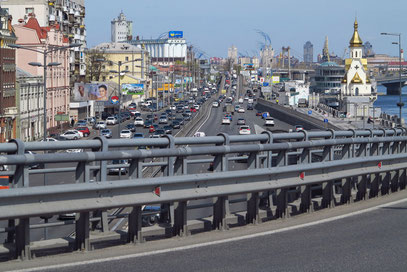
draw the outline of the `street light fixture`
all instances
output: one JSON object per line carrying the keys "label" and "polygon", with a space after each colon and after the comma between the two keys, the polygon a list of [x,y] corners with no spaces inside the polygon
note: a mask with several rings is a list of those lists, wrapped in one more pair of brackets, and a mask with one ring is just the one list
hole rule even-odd
{"label": "street light fixture", "polygon": [[399,108],[399,112],[400,126],[402,126],[402,108],[404,105],[404,103],[402,101],[402,87],[401,76],[402,72],[401,57],[401,33],[388,33],[384,32],[380,34],[382,35],[393,36],[398,36],[399,41],[397,42],[393,42],[391,43],[399,46],[399,101],[397,104],[397,105]]}
{"label": "street light fixture", "polygon": [[43,67],[43,86],[44,90],[43,103],[44,110],[43,117],[43,140],[46,141],[47,135],[47,104],[46,106],[47,98],[47,68],[57,66],[62,63],[52,62],[47,64],[47,54],[54,52],[82,46],[82,44],[78,43],[74,43],[67,46],[50,46],[50,49],[46,50],[42,50],[36,49],[32,47],[19,45],[20,44],[11,44],[7,45],[11,48],[27,50],[42,54],[43,56],[43,63],[35,62],[31,62],[27,64],[36,67]]}

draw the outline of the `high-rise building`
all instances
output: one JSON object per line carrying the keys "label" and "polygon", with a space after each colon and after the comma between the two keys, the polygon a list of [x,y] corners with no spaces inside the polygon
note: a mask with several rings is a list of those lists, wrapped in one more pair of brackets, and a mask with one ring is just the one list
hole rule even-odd
{"label": "high-rise building", "polygon": [[271,45],[267,45],[263,47],[260,52],[261,66],[265,68],[271,68],[272,66],[272,60],[274,56],[274,50]]}
{"label": "high-rise building", "polygon": [[309,41],[307,41],[304,45],[304,53],[303,60],[304,58],[304,63],[308,64],[313,63],[313,44]]}
{"label": "high-rise building", "polygon": [[130,40],[132,39],[132,28],[133,22],[126,19],[126,18],[123,12],[121,12],[118,17],[113,19],[111,22],[111,41],[114,42],[120,42]]}
{"label": "high-rise building", "polygon": [[25,24],[34,14],[40,26],[46,27],[58,25],[64,36],[69,40],[69,44],[78,43],[83,45],[80,47],[71,48],[69,56],[70,64],[70,85],[73,86],[73,83],[84,80],[86,72],[85,56],[84,51],[86,47],[85,9],[84,0],[8,0],[7,2],[3,1],[0,5],[12,16],[13,24]]}
{"label": "high-rise building", "polygon": [[363,56],[366,57],[371,57],[375,55],[375,52],[373,51],[373,47],[369,41],[368,41],[363,44]]}
{"label": "high-rise building", "polygon": [[232,59],[234,63],[237,63],[238,57],[238,52],[237,48],[233,45],[232,46],[228,48],[228,59]]}
{"label": "high-rise building", "polygon": [[16,75],[15,50],[8,47],[9,44],[14,44],[16,41],[16,37],[11,24],[11,19],[6,10],[0,8],[0,68],[1,66],[0,73],[0,142],[5,142],[16,137],[16,117],[17,113],[16,102],[16,91],[15,87],[16,81]]}
{"label": "high-rise building", "polygon": [[325,62],[330,62],[329,43],[328,45],[328,36],[326,36],[325,39],[324,45],[322,53],[322,60],[320,61]]}

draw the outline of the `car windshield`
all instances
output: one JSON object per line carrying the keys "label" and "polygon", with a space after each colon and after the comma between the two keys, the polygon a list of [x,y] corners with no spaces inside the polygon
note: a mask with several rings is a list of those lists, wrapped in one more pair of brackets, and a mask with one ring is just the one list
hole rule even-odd
{"label": "car windshield", "polygon": [[129,130],[122,130],[121,133],[126,134],[131,133]]}
{"label": "car windshield", "polygon": [[108,130],[102,130],[101,133],[110,133],[110,131]]}

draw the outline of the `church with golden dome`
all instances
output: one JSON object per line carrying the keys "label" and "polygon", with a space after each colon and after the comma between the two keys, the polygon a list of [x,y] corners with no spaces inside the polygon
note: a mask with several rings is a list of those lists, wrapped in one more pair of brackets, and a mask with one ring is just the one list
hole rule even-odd
{"label": "church with golden dome", "polygon": [[358,31],[358,23],[355,18],[354,27],[354,32],[349,44],[350,51],[348,59],[345,59],[345,74],[341,83],[341,110],[348,113],[348,116],[358,117],[361,116],[369,116],[370,110],[369,111],[377,97],[375,93],[372,90],[372,85],[368,74],[367,59],[363,58],[363,43]]}

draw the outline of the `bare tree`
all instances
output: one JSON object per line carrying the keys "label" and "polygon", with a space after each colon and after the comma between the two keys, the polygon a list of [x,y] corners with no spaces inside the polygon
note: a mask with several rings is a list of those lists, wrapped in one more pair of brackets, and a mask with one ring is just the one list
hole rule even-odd
{"label": "bare tree", "polygon": [[86,65],[87,69],[86,73],[85,80],[88,83],[94,81],[99,81],[103,80],[102,77],[104,73],[102,68],[104,64],[106,63],[102,61],[106,59],[106,54],[102,51],[91,49],[86,52]]}

